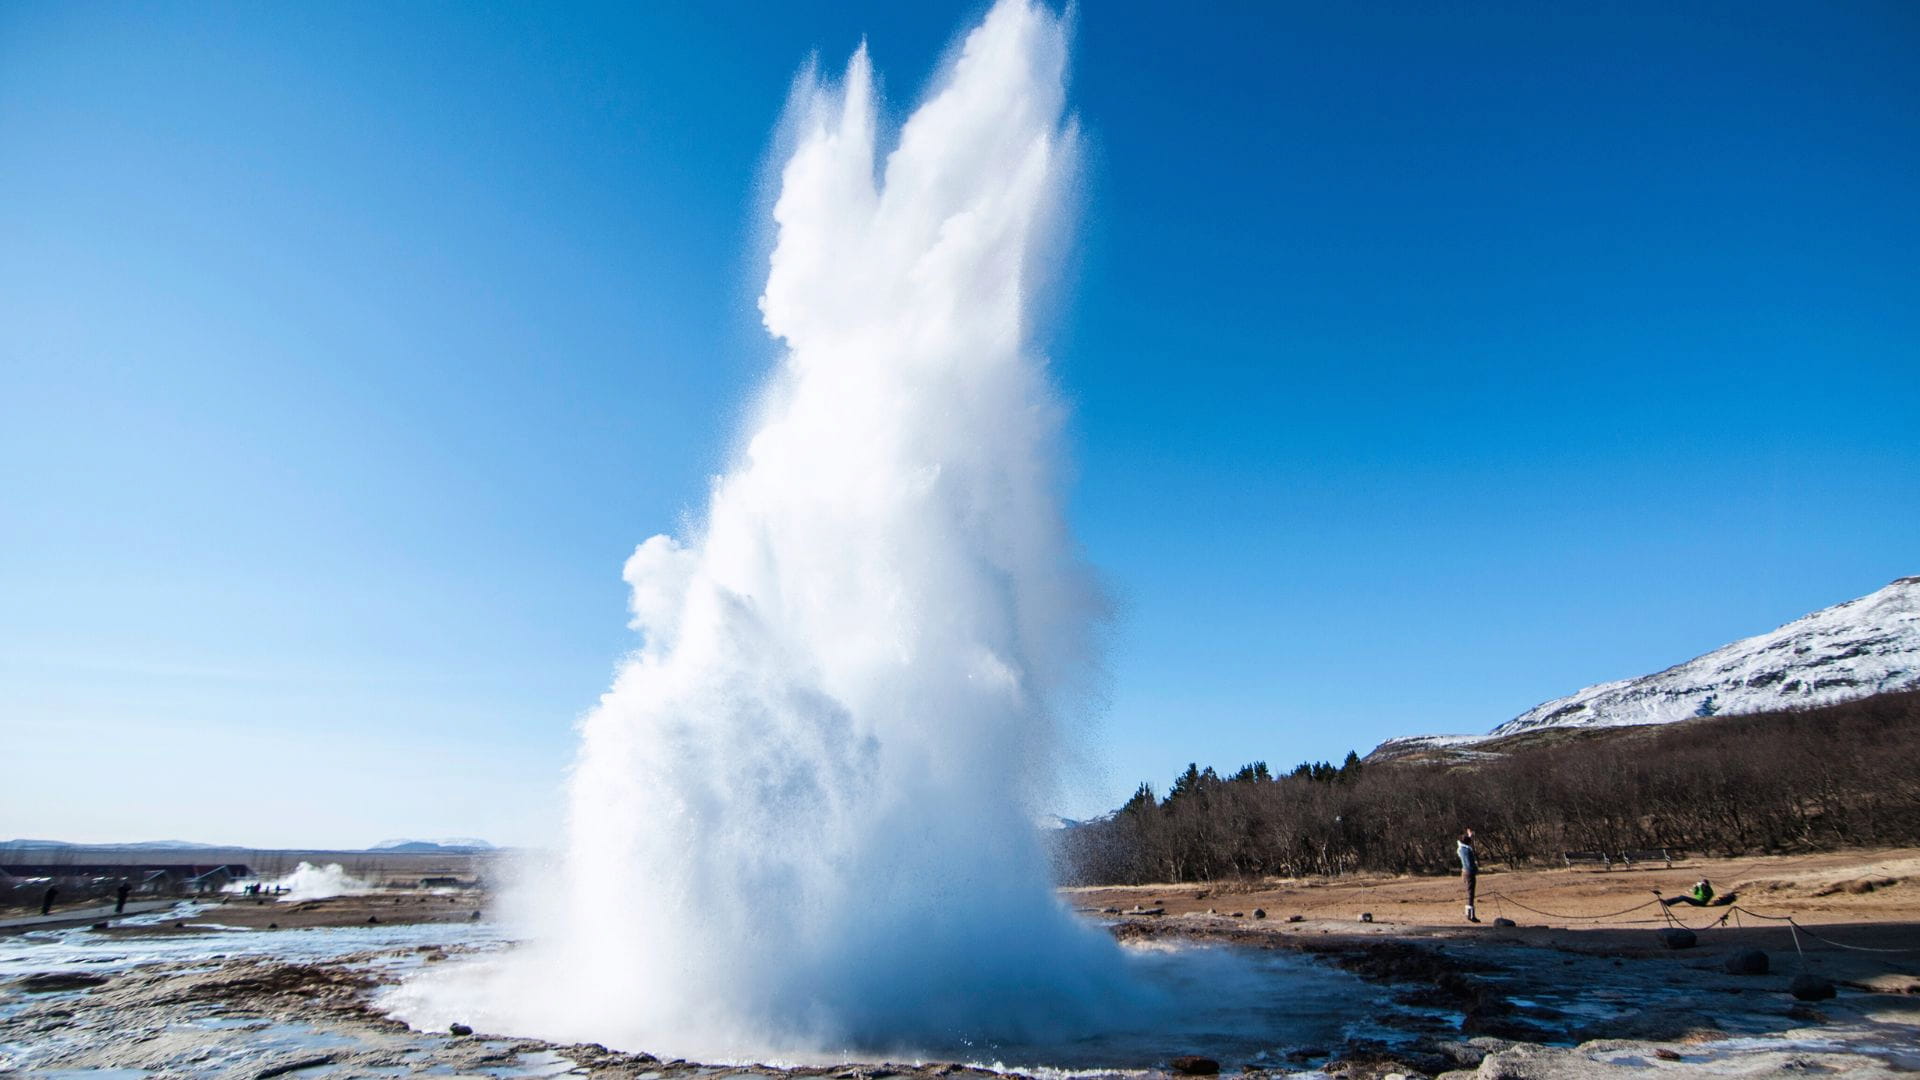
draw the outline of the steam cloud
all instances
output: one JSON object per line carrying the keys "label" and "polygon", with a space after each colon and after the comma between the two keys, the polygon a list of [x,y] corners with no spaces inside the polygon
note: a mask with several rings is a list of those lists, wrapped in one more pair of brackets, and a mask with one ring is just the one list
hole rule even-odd
{"label": "steam cloud", "polygon": [[336,863],[318,866],[302,860],[293,872],[271,883],[269,887],[285,887],[288,891],[279,898],[287,902],[315,900],[369,891],[370,887],[366,881],[349,876],[341,864]]}
{"label": "steam cloud", "polygon": [[535,943],[490,964],[425,975],[390,1002],[397,1014],[428,1027],[458,1018],[487,1030],[582,1040],[712,1060],[917,1047],[1071,1031],[1111,1014],[1124,981],[1117,948],[1059,906],[1033,822],[1054,787],[1065,728],[1091,677],[1100,594],[1076,555],[1059,499],[1061,407],[1030,341],[1033,297],[1049,272],[1077,147],[1065,109],[1066,32],[1052,13],[1023,0],[1000,0],[965,40],[880,167],[873,77],[863,45],[836,88],[805,78],[788,108],[794,146],[773,212],[778,234],[760,307],[768,331],[786,344],[737,464],[716,482],[698,535],[647,539],[623,568],[642,644],[582,726],[563,869]]}

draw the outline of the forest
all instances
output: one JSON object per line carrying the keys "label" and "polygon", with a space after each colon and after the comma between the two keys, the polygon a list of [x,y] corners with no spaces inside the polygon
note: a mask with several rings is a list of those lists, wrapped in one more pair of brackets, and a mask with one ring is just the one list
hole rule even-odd
{"label": "forest", "polygon": [[1191,764],[1161,798],[1144,783],[1125,806],[1106,818],[1062,830],[1058,852],[1062,879],[1079,884],[1174,882],[1361,872],[1438,873],[1456,870],[1454,839],[1465,826],[1474,828],[1481,862],[1516,866],[1558,861],[1570,850],[1617,853],[1661,848],[1703,856],[1812,851],[1858,846],[1920,844],[1920,691],[1906,691],[1821,707],[1743,716],[1716,716],[1657,726],[1535,732],[1483,745],[1465,759],[1364,761],[1351,752],[1343,764],[1305,763],[1281,775],[1257,761],[1227,775]]}

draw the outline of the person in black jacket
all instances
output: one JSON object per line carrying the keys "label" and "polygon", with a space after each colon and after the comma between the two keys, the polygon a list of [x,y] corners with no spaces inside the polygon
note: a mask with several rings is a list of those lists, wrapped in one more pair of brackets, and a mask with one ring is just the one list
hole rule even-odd
{"label": "person in black jacket", "polygon": [[1477,860],[1473,846],[1473,830],[1467,827],[1457,842],[1457,851],[1461,864],[1463,881],[1466,892],[1465,916],[1468,922],[1479,923],[1475,910],[1475,903],[1477,880]]}

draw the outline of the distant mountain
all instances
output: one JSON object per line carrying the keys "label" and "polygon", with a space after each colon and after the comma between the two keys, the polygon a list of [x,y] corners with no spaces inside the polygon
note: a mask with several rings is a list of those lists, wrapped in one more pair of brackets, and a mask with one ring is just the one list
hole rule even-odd
{"label": "distant mountain", "polygon": [[225,850],[229,846],[172,840],[125,843],[108,843],[84,844],[50,840],[28,839],[18,839],[0,842],[0,847],[36,849],[115,850]]}
{"label": "distant mountain", "polygon": [[485,840],[474,838],[446,838],[439,840],[396,839],[383,841],[367,849],[372,852],[415,853],[474,853],[494,850],[494,846]]}
{"label": "distant mountain", "polygon": [[130,852],[199,851],[235,853],[250,852],[261,854],[276,852],[350,855],[358,853],[376,854],[480,854],[498,850],[487,841],[473,838],[448,838],[435,841],[399,839],[385,841],[371,848],[359,849],[306,848],[262,849],[183,841],[157,841],[99,844],[73,843],[55,840],[23,839],[0,842],[0,848],[27,851]]}
{"label": "distant mountain", "polygon": [[1765,634],[1745,638],[1658,673],[1595,685],[1530,709],[1485,735],[1417,736],[1388,740],[1367,756],[1374,761],[1434,753],[1458,759],[1484,752],[1493,741],[1553,729],[1590,729],[1666,723],[1715,715],[1739,715],[1840,702],[1920,686],[1920,577],[1904,577],[1866,596],[1814,612]]}
{"label": "distant mountain", "polygon": [[1070,830],[1106,821],[1114,816],[1119,811],[1109,811],[1088,819],[1069,819],[1056,814],[1045,815],[1036,819],[1036,826],[1043,831],[1057,831]]}

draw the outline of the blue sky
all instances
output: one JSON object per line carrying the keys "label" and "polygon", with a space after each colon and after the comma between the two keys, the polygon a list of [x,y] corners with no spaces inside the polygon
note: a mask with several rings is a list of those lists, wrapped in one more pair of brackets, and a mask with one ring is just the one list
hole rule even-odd
{"label": "blue sky", "polygon": [[[973,8],[918,5],[342,5],[8,5],[0,8],[0,732],[7,748],[0,833],[95,840],[173,837],[254,844],[362,844],[401,834],[547,842],[577,715],[595,700],[630,640],[618,568],[634,544],[696,510],[773,349],[757,327],[770,136],[792,75],[811,51],[836,67],[865,34],[899,117]],[[1206,16],[1103,3],[1077,10],[1072,100],[1090,139],[1079,243],[1048,347],[1073,411],[1075,525],[1119,602],[1098,763],[1061,808],[1085,814],[1185,766],[1335,757],[1399,733],[1484,730],[1547,697],[1658,668],[1920,569],[1920,68],[1920,12],[1902,3],[1672,11],[1648,6],[1229,5]]]}

